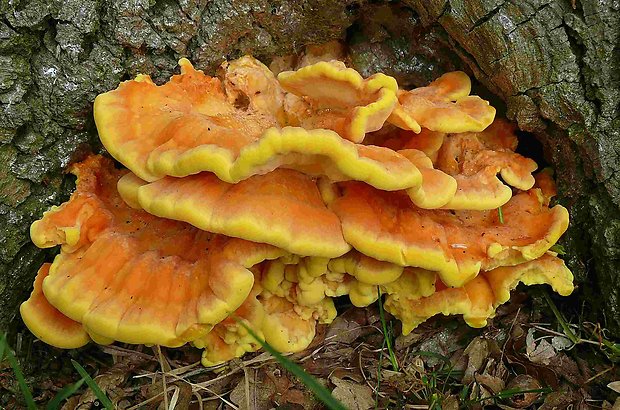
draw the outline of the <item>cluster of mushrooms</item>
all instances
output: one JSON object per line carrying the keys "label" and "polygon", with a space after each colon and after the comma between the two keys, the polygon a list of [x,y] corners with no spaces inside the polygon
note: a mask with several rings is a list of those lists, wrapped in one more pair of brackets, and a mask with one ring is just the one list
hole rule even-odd
{"label": "cluster of mushrooms", "polygon": [[31,226],[31,239],[41,249],[60,245],[60,254],[40,268],[31,297],[20,307],[23,320],[31,331],[44,342],[62,348],[77,348],[91,341],[102,344],[119,342],[177,347],[189,343],[204,350],[203,365],[217,364],[261,348],[242,322],[282,353],[304,350],[314,338],[317,323],[330,323],[336,316],[333,298],[347,295],[355,306],[367,306],[385,294],[384,308],[401,321],[404,335],[435,314],[461,314],[470,326],[482,327],[518,284],[549,284],[562,296],[573,292],[572,274],[550,249],[568,227],[568,212],[560,205],[549,207],[556,190],[550,175],[543,171],[533,176],[537,163],[515,152],[517,139],[513,125],[495,118],[495,109],[478,96],[470,96],[471,81],[462,71],[445,74],[427,86],[406,91],[391,77],[380,73],[366,78],[337,60],[298,61],[283,71],[269,68],[250,56],[222,64],[217,77],[209,77],[182,58],[181,73],[160,87],[143,74],[96,98],[94,109],[97,128],[104,147],[126,170],[104,156],[92,156],[70,169],[78,177],[76,190],[68,202],[49,210]]}

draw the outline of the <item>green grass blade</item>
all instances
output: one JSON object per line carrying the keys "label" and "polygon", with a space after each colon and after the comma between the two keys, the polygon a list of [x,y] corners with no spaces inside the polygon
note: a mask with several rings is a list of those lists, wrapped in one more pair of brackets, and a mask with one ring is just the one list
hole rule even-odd
{"label": "green grass blade", "polygon": [[322,385],[313,377],[307,373],[299,366],[291,361],[258,336],[258,335],[241,320],[237,320],[260,345],[268,352],[287,370],[295,376],[307,387],[315,394],[317,398],[331,410],[347,410],[346,407],[332,396],[330,391]]}
{"label": "green grass blade", "polygon": [[524,390],[517,388],[512,388],[514,389],[509,389],[501,391],[497,395],[498,398],[503,399],[509,398],[517,395],[529,393],[549,393],[554,391],[550,388],[530,389]]}
{"label": "green grass blade", "polygon": [[0,336],[0,361],[1,363],[4,358],[4,353],[6,349],[7,345],[5,338],[5,335],[1,335],[3,336]]}
{"label": "green grass blade", "polygon": [[566,336],[570,339],[572,343],[577,344],[581,342],[580,338],[576,336],[569,326],[566,320],[562,314],[558,309],[546,291],[542,292],[544,298],[554,314],[556,318],[560,324]]}
{"label": "green grass blade", "polygon": [[72,359],[71,362],[76,370],[77,370],[81,377],[83,377],[86,383],[106,410],[114,410],[114,407],[111,401],[86,371],[79,363]]}
{"label": "green grass blade", "polygon": [[609,351],[608,357],[614,362],[615,362],[619,361],[620,357],[620,343],[615,343],[610,341],[603,338],[601,341],[602,345],[606,347]]}
{"label": "green grass blade", "polygon": [[375,410],[378,410],[379,400],[379,396],[381,384],[381,371],[382,367],[383,351],[386,342],[384,337],[382,348],[380,352],[380,355],[378,363],[377,374],[377,383],[375,397]]}
{"label": "green grass blade", "polygon": [[469,385],[463,385],[462,389],[459,395],[460,402],[465,402],[469,394]]}
{"label": "green grass blade", "polygon": [[6,335],[0,335],[0,349],[4,355],[6,352],[6,357],[8,361],[12,368],[25,401],[28,409],[31,410],[36,410],[37,408],[35,403],[31,392],[26,382],[22,371],[17,360],[12,351],[6,339]]}
{"label": "green grass blade", "polygon": [[63,401],[64,401],[77,392],[84,383],[85,379],[83,378],[78,381],[64,387],[55,395],[53,399],[49,401],[46,407],[46,410],[55,410],[60,409]]}
{"label": "green grass blade", "polygon": [[522,389],[516,388],[503,390],[496,394],[486,397],[479,398],[469,401],[470,404],[477,403],[481,403],[485,401],[498,399],[503,400],[517,395],[529,393],[538,393],[547,394],[553,392],[553,389],[546,387],[548,388],[532,389]]}
{"label": "green grass blade", "polygon": [[564,247],[564,246],[561,245],[556,243],[549,249],[550,251],[555,252],[561,256],[562,256],[566,255],[566,251]]}
{"label": "green grass blade", "polygon": [[446,364],[450,365],[451,363],[449,358],[441,354],[434,352],[428,351],[424,351],[420,350],[422,351],[413,352],[412,354],[417,356],[434,358],[440,360]]}
{"label": "green grass blade", "polygon": [[392,344],[391,338],[388,332],[387,325],[385,318],[381,296],[381,292],[380,287],[377,286],[378,300],[380,319],[382,326],[384,336],[387,346],[389,354],[390,361],[392,365],[393,371],[399,371],[398,363],[396,357]]}

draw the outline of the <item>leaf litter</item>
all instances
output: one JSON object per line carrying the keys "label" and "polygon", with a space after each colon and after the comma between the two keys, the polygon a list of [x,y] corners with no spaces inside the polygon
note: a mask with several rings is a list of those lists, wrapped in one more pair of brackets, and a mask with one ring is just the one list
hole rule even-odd
{"label": "leaf litter", "polygon": [[[491,408],[514,409],[534,408],[541,409],[587,408],[614,409],[619,407],[620,374],[615,363],[602,351],[604,344],[587,343],[576,345],[562,333],[561,327],[542,322],[540,311],[528,298],[518,298],[499,312],[485,329],[471,329],[454,318],[436,317],[420,326],[407,336],[400,336],[399,323],[386,314],[386,320],[392,328],[394,350],[400,367],[395,372],[389,359],[377,305],[362,310],[342,302],[339,307],[342,312],[332,324],[320,326],[314,341],[305,351],[289,356],[335,395],[349,409],[474,409]],[[209,369],[200,365],[200,350],[187,346],[180,349],[151,348],[121,344],[86,347],[75,352],[61,351],[34,341],[28,341],[17,356],[30,358],[22,364],[37,403],[45,404],[63,387],[79,380],[79,376],[66,365],[71,357],[82,364],[118,409],[128,410],[139,409],[322,409],[322,405],[302,383],[284,369],[267,353],[255,353]],[[0,366],[0,408],[22,409],[18,386],[4,361]],[[64,403],[63,409],[91,409],[99,406],[93,393],[84,386]]]}

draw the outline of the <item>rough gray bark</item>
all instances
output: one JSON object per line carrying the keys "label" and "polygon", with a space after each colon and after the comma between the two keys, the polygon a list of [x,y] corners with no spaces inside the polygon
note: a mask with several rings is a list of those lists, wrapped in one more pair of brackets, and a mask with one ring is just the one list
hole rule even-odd
{"label": "rough gray bark", "polygon": [[71,189],[71,180],[62,177],[62,169],[89,148],[96,150],[100,147],[92,118],[92,103],[96,95],[116,87],[120,81],[134,76],[139,72],[151,74],[155,81],[162,82],[175,72],[179,57],[187,56],[201,69],[212,70],[223,61],[249,53],[262,57],[292,53],[308,43],[322,43],[334,38],[343,38],[346,30],[360,13],[359,1],[306,0],[302,1],[255,0],[222,1],[200,0],[126,1],[76,0],[0,0],[0,198],[0,329],[5,328],[15,317],[19,305],[27,296],[37,269],[52,253],[39,251],[29,242],[28,226],[49,207],[66,199]]}
{"label": "rough gray bark", "polygon": [[567,246],[567,258],[573,270],[578,276],[588,306],[597,306],[602,314],[599,320],[619,334],[620,328],[620,179],[620,2],[611,0],[586,0],[558,1],[542,0],[526,1],[410,0],[410,5],[416,9],[425,25],[439,25],[449,35],[453,47],[482,83],[506,102],[509,118],[516,120],[522,130],[533,132],[542,143],[547,160],[555,167],[560,193],[560,202],[569,207],[572,218],[571,228],[564,242]]}
{"label": "rough gray bark", "polygon": [[299,50],[303,45],[348,37],[353,65],[366,75],[379,70],[396,76],[403,85],[420,85],[448,70],[464,67],[506,103],[509,117],[516,119],[523,130],[534,132],[543,143],[547,159],[557,168],[562,202],[570,207],[573,222],[566,243],[572,268],[581,275],[582,287],[604,295],[608,325],[620,330],[620,276],[615,272],[620,263],[620,144],[618,112],[618,2],[601,0],[502,2],[493,0],[441,1],[403,0],[403,4],[389,5],[350,0],[198,0],[104,1],[98,0],[0,1],[0,197],[0,330],[14,320],[19,303],[26,297],[37,267],[51,254],[34,249],[28,238],[28,225],[50,206],[66,199],[72,182],[61,175],[62,168],[89,149],[99,149],[92,119],[92,101],[98,93],[114,88],[120,81],[141,72],[151,74],[156,81],[165,81],[174,71],[178,57],[187,56],[200,68],[212,71],[221,61],[249,53],[264,59]]}
{"label": "rough gray bark", "polygon": [[[580,296],[589,308],[594,306],[599,316],[591,316],[620,335],[620,180],[620,26],[619,1],[556,0],[503,1],[499,0],[404,0],[412,10],[400,9],[368,18],[358,36],[366,37],[358,46],[355,35],[351,44],[352,60],[363,70],[390,72],[402,82],[421,85],[428,81],[424,74],[434,77],[441,69],[433,55],[447,67],[463,65],[489,90],[505,102],[508,117],[518,123],[521,130],[532,132],[543,145],[545,159],[555,168],[561,203],[570,209],[572,226],[561,242],[567,249],[566,259],[579,280]],[[442,48],[427,58],[429,46],[437,47],[445,40],[461,61],[456,63]]]}

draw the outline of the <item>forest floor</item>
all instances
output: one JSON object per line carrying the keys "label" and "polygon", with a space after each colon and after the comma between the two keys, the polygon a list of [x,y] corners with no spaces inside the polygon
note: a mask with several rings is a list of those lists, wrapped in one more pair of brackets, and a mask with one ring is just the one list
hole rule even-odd
{"label": "forest floor", "polygon": [[[468,409],[485,408],[588,409],[593,408],[620,409],[619,345],[610,341],[599,325],[579,321],[579,311],[566,302],[560,306],[561,314],[542,289],[532,289],[529,294],[517,291],[509,303],[499,308],[497,315],[485,329],[474,329],[465,325],[461,318],[434,317],[404,338],[400,333],[399,323],[388,316],[382,323],[377,304],[365,309],[355,308],[341,300],[338,317],[331,325],[321,325],[309,349],[288,357],[312,375],[349,409]],[[82,382],[71,360],[79,362],[118,409],[319,409],[324,407],[303,384],[281,366],[269,353],[257,352],[213,368],[205,368],[200,363],[200,350],[188,346],[174,349],[118,344],[103,346],[93,344],[78,350],[67,351],[51,348],[36,340],[26,329],[8,337],[37,406],[43,408],[63,391],[65,396],[72,394],[63,402],[62,409],[85,409],[102,408],[95,394]],[[25,400],[9,361],[5,359],[0,364],[0,409],[26,409]],[[387,336],[383,331],[383,323],[387,324]]]}

